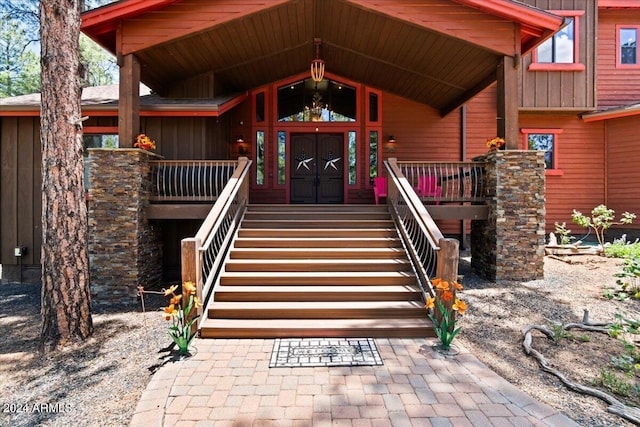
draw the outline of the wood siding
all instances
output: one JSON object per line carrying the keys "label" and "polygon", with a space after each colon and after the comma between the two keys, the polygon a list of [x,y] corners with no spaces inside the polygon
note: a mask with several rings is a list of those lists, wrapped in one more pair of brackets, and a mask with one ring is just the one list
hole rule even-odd
{"label": "wood siding", "polygon": [[[41,156],[39,126],[39,119],[32,117],[2,117],[0,125],[0,198],[1,202],[0,217],[0,264],[16,265],[20,262],[24,265],[36,265],[40,263],[40,250],[42,238],[41,231]],[[14,249],[17,245],[28,248],[26,254],[21,260],[14,256]]]}
{"label": "wood siding", "polygon": [[640,25],[640,10],[636,9],[615,10],[601,9],[600,14],[598,33],[598,108],[604,108],[618,106],[640,102],[640,68],[616,68],[617,33],[616,25],[625,24]]}
{"label": "wood siding", "polygon": [[[625,210],[640,215],[640,167],[640,151],[638,147],[638,139],[639,119],[636,117],[620,118],[606,122],[607,168],[607,206],[616,211],[616,218]],[[624,228],[640,229],[640,224],[637,220]]]}
{"label": "wood siding", "polygon": [[562,172],[563,176],[547,175],[546,180],[546,233],[554,231],[554,222],[566,222],[577,237],[582,230],[571,222],[571,215],[574,209],[584,212],[589,212],[596,206],[605,202],[605,161],[604,126],[602,122],[584,123],[575,115],[562,116],[558,115],[520,115],[520,128],[537,128],[562,129],[563,131],[558,137],[556,154],[558,167]]}
{"label": "wood siding", "polygon": [[532,61],[532,52],[522,58],[521,74],[522,90],[520,97],[520,108],[527,110],[538,110],[542,109],[557,110],[591,110],[596,108],[595,84],[596,80],[596,42],[595,37],[597,25],[597,2],[590,0],[525,0],[524,2],[545,10],[584,11],[584,15],[579,17],[579,60],[585,67],[584,71],[532,71],[528,69]]}

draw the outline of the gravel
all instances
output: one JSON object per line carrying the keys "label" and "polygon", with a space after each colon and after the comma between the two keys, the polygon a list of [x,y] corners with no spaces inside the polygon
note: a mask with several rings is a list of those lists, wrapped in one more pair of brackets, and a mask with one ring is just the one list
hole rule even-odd
{"label": "gravel", "polygon": [[[165,321],[157,311],[165,298],[146,298],[147,314],[138,309],[122,312],[94,312],[95,334],[79,346],[44,355],[38,353],[40,287],[35,285],[1,285],[0,291],[0,426],[127,426],[136,406],[154,371],[164,361],[162,349],[170,344]],[[517,282],[497,284],[480,279],[470,271],[468,258],[462,258],[460,268],[465,289],[460,295],[470,306],[460,324],[463,328],[457,339],[488,366],[529,395],[560,410],[584,426],[625,426],[630,424],[606,412],[606,406],[596,398],[582,396],[567,390],[553,377],[540,371],[534,360],[523,354],[521,329],[527,325],[581,321],[584,309],[588,309],[593,321],[611,321],[616,313],[623,312],[631,318],[640,319],[639,303],[635,301],[611,301],[602,297],[604,287],[615,285],[614,273],[620,271],[621,260],[581,255],[573,259],[571,264],[549,258],[545,259],[545,280],[522,283]],[[578,362],[565,355],[556,366],[575,366]]]}

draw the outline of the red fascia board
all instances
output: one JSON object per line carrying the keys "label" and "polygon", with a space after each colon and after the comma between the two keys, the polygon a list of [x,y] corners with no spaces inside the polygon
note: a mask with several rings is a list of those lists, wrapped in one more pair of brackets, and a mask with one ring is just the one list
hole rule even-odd
{"label": "red fascia board", "polygon": [[633,8],[637,9],[640,8],[640,3],[636,0],[599,0],[598,5],[599,8]]}
{"label": "red fascia board", "polygon": [[559,29],[563,22],[563,18],[547,12],[540,9],[536,9],[529,6],[518,4],[505,0],[452,0],[458,3],[486,12],[493,15],[525,25],[536,28],[537,27],[555,31]]}
{"label": "red fascia board", "polygon": [[[81,15],[82,20],[81,29],[86,30],[93,28],[100,28],[99,33],[105,32],[104,28],[111,28],[115,29],[116,21],[133,17],[161,8],[176,2],[177,0],[146,0],[142,1],[136,0],[128,0],[114,3],[95,9],[86,12]],[[93,31],[87,31],[93,34]]]}
{"label": "red fascia board", "polygon": [[632,116],[640,115],[640,107],[635,109],[626,109],[616,110],[609,112],[592,113],[584,115],[582,118],[583,122],[587,123],[592,122],[605,120],[609,120],[627,117]]}

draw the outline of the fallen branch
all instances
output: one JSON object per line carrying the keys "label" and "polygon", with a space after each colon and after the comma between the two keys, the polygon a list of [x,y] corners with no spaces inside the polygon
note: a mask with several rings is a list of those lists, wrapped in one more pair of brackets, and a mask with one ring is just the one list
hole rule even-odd
{"label": "fallen branch", "polygon": [[[607,411],[634,423],[640,426],[640,409],[627,406],[616,398],[601,390],[573,382],[568,379],[560,372],[556,369],[551,367],[543,355],[532,347],[532,331],[537,330],[541,332],[549,339],[553,339],[554,334],[548,327],[541,325],[530,325],[521,330],[524,336],[523,345],[526,354],[534,357],[543,371],[551,374],[557,377],[565,386],[574,391],[599,398],[609,405]],[[597,332],[608,333],[608,329],[604,327],[594,326],[593,323],[588,325],[576,323],[563,325],[563,330],[572,329],[580,329]],[[588,321],[588,312],[586,312],[585,317]]]}

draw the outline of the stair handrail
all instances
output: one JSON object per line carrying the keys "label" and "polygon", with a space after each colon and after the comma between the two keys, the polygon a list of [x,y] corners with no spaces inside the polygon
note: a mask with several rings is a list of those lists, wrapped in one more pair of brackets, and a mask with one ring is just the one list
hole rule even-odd
{"label": "stair handrail", "polygon": [[427,296],[434,296],[435,292],[431,284],[431,278],[438,277],[446,281],[453,281],[457,280],[459,256],[459,242],[455,239],[445,238],[433,219],[430,215],[412,186],[402,172],[396,158],[390,158],[384,162],[388,175],[387,203],[399,231],[420,285],[425,301]]}
{"label": "stair handrail", "polygon": [[[190,281],[196,284],[196,295],[205,308],[210,297],[233,238],[248,203],[249,195],[249,183],[248,174],[252,161],[245,157],[239,157],[237,167],[194,237],[181,240],[181,258],[182,264],[181,273],[183,282]],[[198,321],[198,327],[204,319],[202,315],[203,309],[199,307],[197,313],[200,317]]]}

